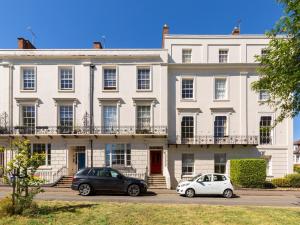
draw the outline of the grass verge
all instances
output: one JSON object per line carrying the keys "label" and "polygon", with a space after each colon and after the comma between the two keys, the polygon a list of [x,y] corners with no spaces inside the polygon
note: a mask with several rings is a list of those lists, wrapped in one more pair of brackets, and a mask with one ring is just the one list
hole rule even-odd
{"label": "grass verge", "polygon": [[78,202],[38,201],[39,207],[35,216],[24,216],[0,217],[0,224],[11,225],[16,224],[21,225],[30,224],[34,225],[47,224],[58,224],[69,225],[82,224],[86,225],[90,224],[117,225],[161,225],[159,224],[168,225],[186,225],[193,224],[197,225],[206,224],[229,224],[233,225],[238,224],[283,224],[287,225],[294,224],[299,224],[300,212],[299,208],[254,207],[238,206],[219,206],[197,205],[176,205],[119,203],[94,203]]}

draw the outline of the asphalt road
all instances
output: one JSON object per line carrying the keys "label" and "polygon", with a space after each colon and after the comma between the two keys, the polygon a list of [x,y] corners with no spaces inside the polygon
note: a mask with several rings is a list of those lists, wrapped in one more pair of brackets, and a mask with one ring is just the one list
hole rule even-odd
{"label": "asphalt road", "polygon": [[[77,194],[79,193],[69,189],[49,188],[45,188],[45,192],[38,195],[35,199],[42,200],[76,201],[106,202],[121,202],[144,203],[176,204],[197,204],[220,205],[235,205],[258,206],[273,206],[296,207],[300,207],[300,191],[270,191],[242,190],[235,191],[236,197],[230,199],[226,199],[218,196],[200,196],[192,198],[188,198],[177,195],[174,190],[150,190],[146,195],[135,197],[126,196],[126,195],[98,193],[96,195],[84,197]],[[11,192],[11,188],[5,187],[0,187],[0,198],[2,198]]]}

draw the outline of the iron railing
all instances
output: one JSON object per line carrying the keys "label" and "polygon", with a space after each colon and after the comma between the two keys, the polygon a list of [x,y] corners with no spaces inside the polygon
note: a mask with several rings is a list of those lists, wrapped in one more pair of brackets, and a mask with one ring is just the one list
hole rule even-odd
{"label": "iron railing", "polygon": [[132,135],[141,134],[148,135],[146,134],[153,135],[167,135],[167,126],[149,126],[145,127],[135,126],[118,126],[114,127],[98,126],[76,126],[72,127],[68,126],[38,126],[34,127],[20,126],[16,126],[14,127],[0,127],[0,135],[53,135],[57,134],[66,135],[109,135],[109,134],[114,135]]}
{"label": "iron railing", "polygon": [[219,145],[224,145],[228,144],[229,145],[236,144],[247,145],[249,144],[254,145],[258,145],[259,143],[259,138],[258,136],[254,136],[250,135],[252,136],[226,136],[222,137],[208,136],[196,136],[192,138],[186,138],[179,136],[176,137],[176,144],[189,144],[208,145],[216,144]]}

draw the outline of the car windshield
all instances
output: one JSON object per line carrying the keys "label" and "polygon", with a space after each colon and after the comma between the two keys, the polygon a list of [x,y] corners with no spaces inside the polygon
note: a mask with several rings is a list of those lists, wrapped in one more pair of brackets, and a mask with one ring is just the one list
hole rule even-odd
{"label": "car windshield", "polygon": [[202,174],[197,174],[197,175],[190,179],[188,180],[190,181],[194,181],[198,179],[201,175]]}

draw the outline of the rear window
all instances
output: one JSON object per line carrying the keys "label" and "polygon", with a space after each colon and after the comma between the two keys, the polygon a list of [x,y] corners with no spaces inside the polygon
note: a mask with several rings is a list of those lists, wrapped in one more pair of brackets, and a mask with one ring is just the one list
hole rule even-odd
{"label": "rear window", "polygon": [[83,170],[79,170],[76,174],[77,175],[87,175],[89,171],[89,169],[81,169]]}

